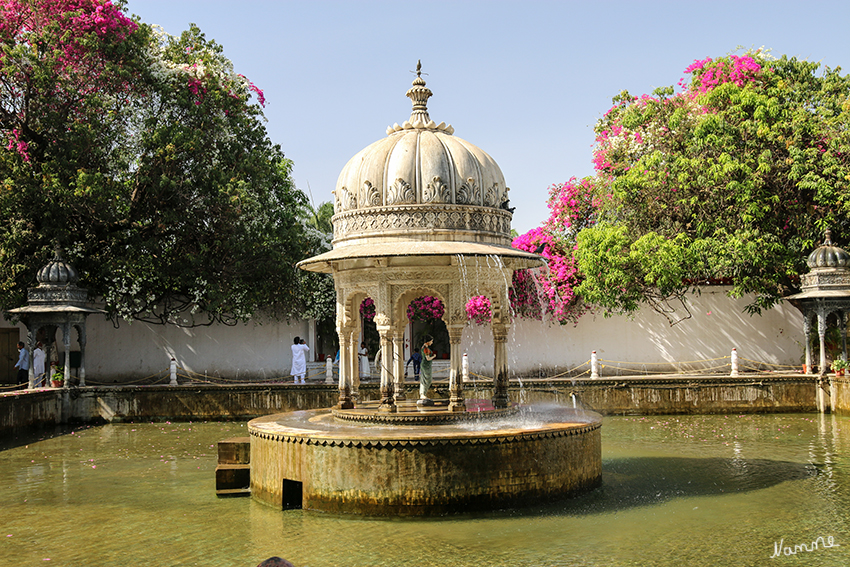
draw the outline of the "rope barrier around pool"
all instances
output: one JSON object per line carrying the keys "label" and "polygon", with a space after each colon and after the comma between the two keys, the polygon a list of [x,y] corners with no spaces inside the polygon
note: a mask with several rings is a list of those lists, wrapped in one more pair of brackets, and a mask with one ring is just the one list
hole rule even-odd
{"label": "rope barrier around pool", "polygon": [[[709,358],[681,361],[653,362],[612,360],[597,358],[595,350],[590,359],[562,371],[546,375],[519,377],[515,380],[542,380],[611,378],[625,376],[710,376],[725,375],[735,377],[741,373],[761,375],[782,373],[787,374],[802,373],[801,365],[782,364],[739,357],[734,348],[731,355]],[[201,373],[177,366],[173,360],[171,368],[141,378],[119,383],[87,380],[87,386],[153,386],[183,384],[237,385],[252,384],[271,384],[278,385],[291,384],[294,378],[292,374],[278,375],[260,379],[241,379]],[[334,364],[332,382],[327,381],[327,368],[314,367],[308,369],[305,378],[317,383],[335,383],[338,379],[338,368]],[[442,364],[434,369],[434,381],[445,382],[450,378],[451,366]],[[26,388],[28,383],[0,385],[0,393]],[[469,371],[470,380],[492,381],[493,377]],[[376,376],[361,377],[364,381]],[[376,366],[375,371],[381,370]]]}

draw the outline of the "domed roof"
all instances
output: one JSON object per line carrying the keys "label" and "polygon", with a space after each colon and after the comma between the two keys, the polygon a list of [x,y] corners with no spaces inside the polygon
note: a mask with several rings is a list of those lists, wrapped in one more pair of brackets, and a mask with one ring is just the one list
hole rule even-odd
{"label": "domed roof", "polygon": [[75,284],[78,280],[78,274],[75,268],[64,260],[60,248],[56,247],[54,255],[54,258],[41,268],[37,274],[37,280],[39,284],[50,285],[56,285]]}
{"label": "domed roof", "polygon": [[823,244],[810,253],[807,259],[807,264],[810,269],[819,268],[845,268],[850,266],[850,255],[843,249],[837,246],[834,246],[831,240],[831,230],[825,231],[825,240]]}
{"label": "domed roof", "polygon": [[546,261],[534,254],[511,248],[511,222],[513,209],[509,207],[508,191],[503,174],[493,158],[476,146],[453,135],[455,129],[444,123],[436,124],[427,113],[427,100],[432,94],[422,77],[419,63],[413,84],[406,94],[414,103],[410,118],[401,125],[395,124],[387,129],[387,137],[370,145],[351,158],[341,171],[334,193],[333,250],[299,262],[298,266],[306,270],[332,273],[339,262],[391,257],[478,256],[497,257],[506,264],[518,268],[543,265]]}
{"label": "domed roof", "polygon": [[421,65],[417,65],[417,78],[406,94],[414,103],[410,118],[401,125],[395,124],[387,129],[387,137],[370,145],[351,158],[340,173],[335,191],[334,245],[380,233],[381,238],[391,237],[394,231],[403,231],[405,239],[442,240],[488,241],[509,244],[511,212],[508,208],[507,188],[500,168],[488,154],[476,146],[453,135],[454,129],[444,123],[437,124],[428,116],[427,101],[432,94],[421,75]]}

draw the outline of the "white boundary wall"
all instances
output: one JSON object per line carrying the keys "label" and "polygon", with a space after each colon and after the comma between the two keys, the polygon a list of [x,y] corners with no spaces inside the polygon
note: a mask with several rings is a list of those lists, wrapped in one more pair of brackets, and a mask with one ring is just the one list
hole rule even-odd
{"label": "white boundary wall", "polygon": [[[585,314],[574,327],[521,319],[514,320],[507,339],[508,362],[511,372],[527,375],[553,375],[588,362],[594,349],[600,360],[626,362],[622,366],[643,372],[644,363],[669,363],[665,365],[645,364],[648,372],[695,368],[729,363],[728,359],[711,363],[685,364],[689,362],[730,356],[732,349],[736,348],[740,358],[801,368],[800,358],[804,347],[802,314],[796,308],[784,302],[760,315],[751,316],[743,311],[749,299],[731,299],[725,294],[730,288],[725,285],[702,288],[702,294],[688,296],[692,317],[671,327],[665,317],[645,307],[632,319],[621,317],[606,318],[600,314]],[[467,327],[463,336],[462,348],[468,353],[471,371],[487,376],[492,375],[493,357],[493,343],[490,329],[487,325]],[[611,365],[603,373],[616,374]],[[741,370],[749,365],[742,359]]]}
{"label": "white boundary wall", "polygon": [[[241,323],[234,326],[216,325],[206,327],[186,328],[122,321],[117,329],[108,319],[98,315],[88,316],[86,324],[87,335],[85,364],[87,382],[140,379],[168,370],[171,357],[175,358],[179,368],[203,375],[219,376],[232,379],[271,379],[289,375],[291,366],[291,347],[295,336],[304,337],[311,349],[308,321],[278,322],[272,321]],[[71,351],[78,351],[77,332],[72,330]],[[24,325],[19,324],[21,340],[26,340],[26,331]],[[59,330],[55,338],[61,344],[63,334]],[[0,327],[12,326],[7,322],[0,319]]]}
{"label": "white boundary wall", "polygon": [[[511,326],[507,347],[510,372],[526,375],[552,375],[586,363],[595,349],[600,360],[623,361],[628,368],[651,371],[667,371],[728,363],[728,359],[712,363],[685,364],[694,361],[727,357],[736,347],[744,370],[747,364],[743,359],[799,367],[803,346],[802,316],[796,308],[784,303],[760,315],[750,316],[742,310],[748,299],[733,300],[726,296],[727,286],[713,286],[703,289],[701,295],[690,296],[692,318],[671,327],[665,317],[645,308],[634,319],[587,314],[575,325],[561,325],[518,319]],[[118,329],[102,316],[90,316],[87,321],[86,376],[91,382],[139,379],[167,370],[171,357],[176,358],[178,366],[195,373],[243,380],[270,379],[288,375],[291,364],[291,346],[294,336],[304,336],[312,350],[310,325],[306,321],[280,322],[263,321],[231,326],[220,325],[188,329],[122,321]],[[464,333],[460,350],[469,354],[471,371],[487,376],[492,375],[493,343],[489,326],[469,325]],[[79,350],[74,331],[71,350]],[[23,325],[18,325],[22,339],[27,335]],[[0,328],[13,326],[0,318]],[[610,365],[603,373],[612,374]]]}

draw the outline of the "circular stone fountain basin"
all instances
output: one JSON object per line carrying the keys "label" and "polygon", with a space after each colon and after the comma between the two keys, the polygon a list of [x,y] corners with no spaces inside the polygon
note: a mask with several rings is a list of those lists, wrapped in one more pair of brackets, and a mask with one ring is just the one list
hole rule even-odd
{"label": "circular stone fountain basin", "polygon": [[493,412],[486,403],[467,399],[467,412],[450,412],[444,407],[420,408],[413,402],[400,402],[396,414],[382,414],[366,403],[354,410],[325,409],[277,414],[252,420],[248,425],[251,441],[251,486],[253,498],[277,507],[372,515],[431,515],[519,506],[568,496],[597,485],[601,478],[601,416],[595,413],[560,407],[514,407]]}

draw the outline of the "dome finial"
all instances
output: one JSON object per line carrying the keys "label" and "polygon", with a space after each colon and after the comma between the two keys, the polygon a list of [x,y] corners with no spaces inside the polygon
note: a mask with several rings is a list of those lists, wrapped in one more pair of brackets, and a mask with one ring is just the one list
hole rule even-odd
{"label": "dome finial", "polygon": [[417,77],[413,82],[413,86],[406,93],[413,103],[412,113],[409,122],[414,126],[418,123],[425,125],[431,121],[427,109],[427,100],[433,93],[426,86],[426,81],[422,79],[421,60],[417,63],[416,73]]}
{"label": "dome finial", "polygon": [[825,232],[825,237],[824,246],[831,246],[832,244],[832,233],[831,229],[826,229]]}

